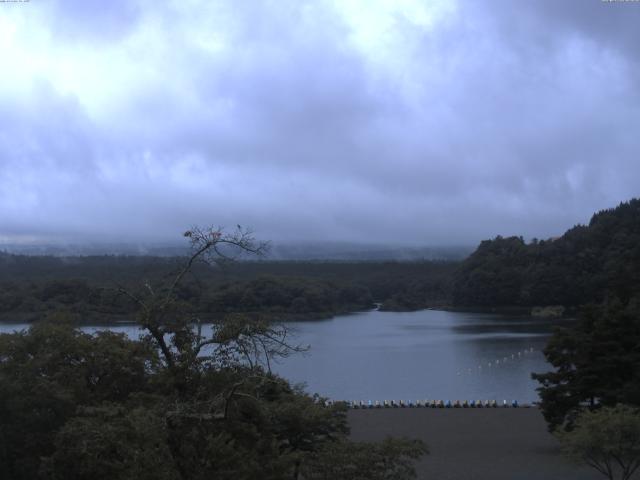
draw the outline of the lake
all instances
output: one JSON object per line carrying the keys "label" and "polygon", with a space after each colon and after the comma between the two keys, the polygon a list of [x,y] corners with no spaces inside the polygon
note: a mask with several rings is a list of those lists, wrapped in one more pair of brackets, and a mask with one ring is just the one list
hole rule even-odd
{"label": "lake", "polygon": [[[310,393],[316,392],[333,399],[356,400],[400,400],[435,399],[452,400],[490,399],[526,402],[537,401],[537,383],[530,379],[531,372],[543,372],[551,369],[541,353],[551,332],[551,320],[486,314],[425,310],[407,313],[371,311],[339,316],[326,320],[287,323],[298,343],[311,346],[308,352],[280,360],[272,369],[295,383],[305,382]],[[109,327],[135,337],[140,332],[135,325]],[[0,324],[0,333],[27,327],[23,324]],[[91,332],[105,327],[85,327]]]}

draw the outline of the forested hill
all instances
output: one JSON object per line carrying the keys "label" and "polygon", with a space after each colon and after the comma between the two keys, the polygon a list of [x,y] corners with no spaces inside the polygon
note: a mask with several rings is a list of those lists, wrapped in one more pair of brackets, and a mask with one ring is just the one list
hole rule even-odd
{"label": "forested hill", "polygon": [[455,306],[530,306],[561,305],[572,307],[592,302],[600,302],[608,296],[615,296],[624,301],[640,293],[640,199],[633,199],[612,209],[600,211],[593,216],[588,226],[578,225],[567,231],[562,237],[546,240],[534,240],[527,244],[522,237],[497,237],[493,240],[483,241],[472,255],[461,264],[454,275],[452,299]]}
{"label": "forested hill", "polygon": [[[403,311],[450,304],[451,276],[458,263],[447,262],[238,262],[219,268],[197,263],[176,293],[187,305],[186,309],[204,318],[221,314],[236,313],[260,314],[281,319],[325,318],[341,313],[373,308],[373,302],[381,303],[384,310]],[[117,291],[120,284],[135,293],[149,283],[155,292],[165,289],[185,262],[184,257],[151,257],[117,256],[62,257],[15,255],[0,252],[0,321],[29,321],[43,318],[47,313],[62,309],[72,311],[85,322],[92,323],[134,319],[137,306],[126,296]]]}

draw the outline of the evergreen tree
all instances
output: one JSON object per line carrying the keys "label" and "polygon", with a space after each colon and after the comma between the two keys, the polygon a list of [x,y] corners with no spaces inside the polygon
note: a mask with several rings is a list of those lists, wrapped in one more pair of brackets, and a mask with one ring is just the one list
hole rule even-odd
{"label": "evergreen tree", "polygon": [[544,351],[548,362],[556,368],[554,372],[532,374],[533,378],[542,384],[539,390],[543,413],[551,430],[561,427],[571,428],[576,417],[586,408],[595,408],[601,406],[614,406],[618,403],[640,406],[640,298],[634,298],[625,304],[616,298],[600,306],[590,306],[584,308],[575,327],[557,328]]}

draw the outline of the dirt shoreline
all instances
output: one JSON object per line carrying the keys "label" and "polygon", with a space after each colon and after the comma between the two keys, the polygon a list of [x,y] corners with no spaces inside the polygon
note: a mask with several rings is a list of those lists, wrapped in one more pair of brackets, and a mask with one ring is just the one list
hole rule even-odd
{"label": "dirt shoreline", "polygon": [[[546,429],[546,424],[538,408],[501,409],[462,409],[399,408],[395,409],[376,409],[350,410],[348,414],[352,439],[359,441],[378,441],[389,435],[419,438],[427,442],[430,452],[417,463],[418,479],[457,480],[594,480],[605,478],[594,470],[571,463],[561,455],[557,441]],[[640,478],[637,473],[633,478]]]}

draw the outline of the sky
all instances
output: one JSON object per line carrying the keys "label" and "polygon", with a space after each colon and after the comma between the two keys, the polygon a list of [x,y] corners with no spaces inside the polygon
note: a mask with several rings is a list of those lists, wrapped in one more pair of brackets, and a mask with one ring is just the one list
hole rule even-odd
{"label": "sky", "polygon": [[251,227],[258,238],[280,242],[357,242],[371,244],[435,245],[472,244],[497,235],[549,238],[590,219],[592,213],[640,194],[640,2],[589,0],[315,0],[228,1],[74,0],[33,0],[25,2],[0,2],[0,243],[93,242],[176,242],[189,226]]}

